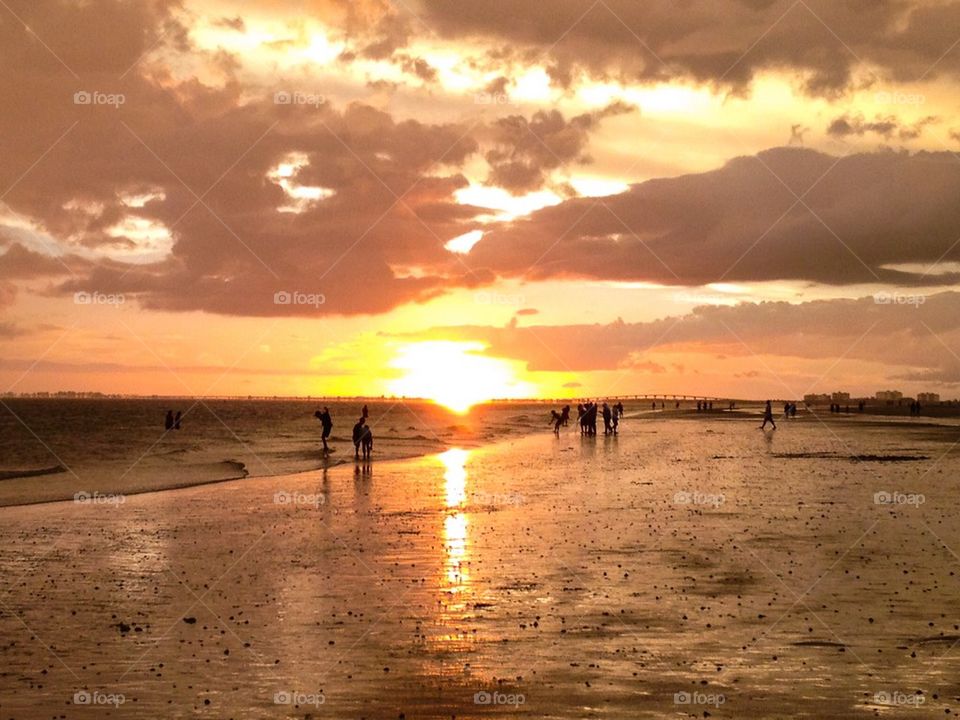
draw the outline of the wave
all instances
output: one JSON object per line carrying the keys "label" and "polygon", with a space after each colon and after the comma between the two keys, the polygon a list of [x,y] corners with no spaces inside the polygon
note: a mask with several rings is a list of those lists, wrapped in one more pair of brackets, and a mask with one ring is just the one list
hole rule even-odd
{"label": "wave", "polygon": [[56,465],[50,467],[42,468],[15,470],[0,470],[0,481],[4,480],[33,477],[47,475],[62,473],[68,471],[61,465]]}

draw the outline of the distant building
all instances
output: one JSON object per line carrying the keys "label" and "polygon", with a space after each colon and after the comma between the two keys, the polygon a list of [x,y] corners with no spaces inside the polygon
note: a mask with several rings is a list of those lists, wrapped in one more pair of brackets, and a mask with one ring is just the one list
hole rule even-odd
{"label": "distant building", "polygon": [[894,390],[887,390],[883,391],[878,391],[876,394],[876,399],[883,401],[894,401],[899,400],[903,398],[902,392]]}
{"label": "distant building", "polygon": [[917,397],[918,402],[922,404],[940,404],[940,395],[937,393],[927,392],[925,393],[919,393]]}
{"label": "distant building", "polygon": [[846,392],[838,392],[831,393],[831,398],[832,402],[837,403],[850,401],[850,393]]}
{"label": "distant building", "polygon": [[808,394],[803,397],[804,404],[811,405],[826,404],[831,402],[831,395],[824,393],[818,394]]}

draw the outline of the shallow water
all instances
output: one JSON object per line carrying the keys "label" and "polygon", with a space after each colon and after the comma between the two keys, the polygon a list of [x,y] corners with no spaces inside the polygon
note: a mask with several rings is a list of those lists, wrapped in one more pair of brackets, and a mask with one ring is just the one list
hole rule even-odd
{"label": "shallow water", "polygon": [[[4,718],[60,717],[209,718],[636,717],[942,717],[960,710],[960,649],[956,597],[960,529],[954,520],[960,499],[956,428],[868,427],[841,421],[785,423],[775,434],[760,433],[752,420],[635,420],[626,421],[618,438],[543,435],[399,463],[380,463],[130,497],[116,506],[67,503],[0,509],[0,567],[6,580],[0,606],[0,706]],[[72,704],[77,691],[125,697],[122,705],[96,708]],[[299,707],[282,702],[295,694]]]}
{"label": "shallow water", "polygon": [[[337,401],[68,399],[5,399],[0,412],[0,506],[70,498],[77,493],[110,495],[197,484],[230,478],[294,473],[352,461],[351,432],[361,410],[362,402]],[[546,427],[549,413],[544,405],[481,405],[464,417],[431,403],[419,401],[368,402],[377,458],[382,460],[437,452],[453,444],[476,445],[506,436]],[[312,412],[327,404],[335,420],[330,444],[335,450],[325,459],[320,451],[320,426]],[[163,423],[167,408],[183,412],[182,430],[166,432]]]}

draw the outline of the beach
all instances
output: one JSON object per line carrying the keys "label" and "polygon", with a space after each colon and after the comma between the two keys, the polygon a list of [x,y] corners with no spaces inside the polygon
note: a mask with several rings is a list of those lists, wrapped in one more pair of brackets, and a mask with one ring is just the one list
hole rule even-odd
{"label": "beach", "polygon": [[777,432],[761,433],[756,417],[678,416],[625,418],[618,437],[581,438],[572,425],[557,438],[547,431],[412,459],[381,461],[142,494],[0,508],[0,666],[0,714],[4,718],[405,718],[942,717],[960,712],[960,630],[956,607],[960,527],[953,521],[960,499],[956,426],[865,418],[780,420]]}

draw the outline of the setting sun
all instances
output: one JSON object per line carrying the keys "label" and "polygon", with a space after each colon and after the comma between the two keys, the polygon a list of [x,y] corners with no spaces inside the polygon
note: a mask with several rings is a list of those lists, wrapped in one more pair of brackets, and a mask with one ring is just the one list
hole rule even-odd
{"label": "setting sun", "polygon": [[530,384],[517,379],[518,364],[480,354],[486,346],[479,342],[427,341],[403,346],[389,366],[406,372],[402,377],[388,384],[390,391],[398,395],[427,398],[458,413],[465,413],[473,405],[495,398],[515,398],[536,396],[535,388]]}

